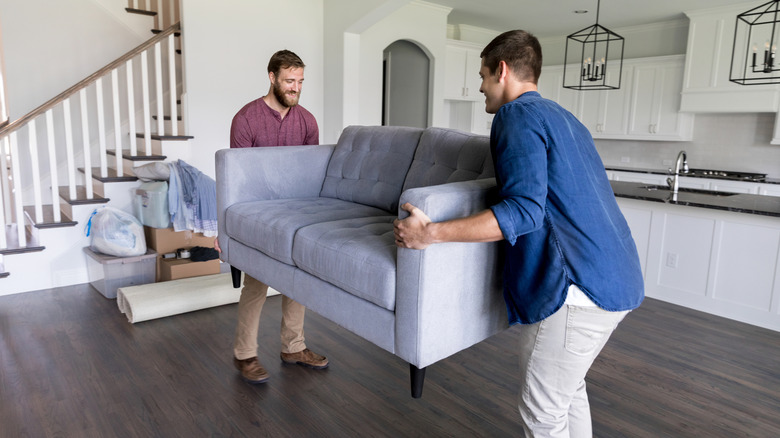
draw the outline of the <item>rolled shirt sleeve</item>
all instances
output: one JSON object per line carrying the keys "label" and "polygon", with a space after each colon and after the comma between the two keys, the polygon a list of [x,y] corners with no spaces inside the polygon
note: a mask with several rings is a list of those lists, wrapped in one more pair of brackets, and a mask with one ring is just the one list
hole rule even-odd
{"label": "rolled shirt sleeve", "polygon": [[491,143],[494,147],[493,157],[500,189],[499,194],[501,201],[490,207],[497,219],[503,235],[509,244],[514,245],[518,237],[541,228],[544,218],[547,193],[547,138],[540,118],[530,110],[519,105],[504,105],[496,115],[491,133]]}

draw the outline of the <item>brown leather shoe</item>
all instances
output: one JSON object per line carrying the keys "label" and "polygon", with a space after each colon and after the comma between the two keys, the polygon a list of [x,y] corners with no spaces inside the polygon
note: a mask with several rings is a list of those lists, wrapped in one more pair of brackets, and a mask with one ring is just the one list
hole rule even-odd
{"label": "brown leather shoe", "polygon": [[295,353],[281,353],[280,356],[283,362],[291,364],[296,364],[315,369],[322,369],[327,368],[329,364],[327,358],[313,352],[307,348],[302,351]]}
{"label": "brown leather shoe", "polygon": [[235,366],[240,372],[243,379],[247,382],[253,384],[265,383],[269,378],[269,374],[261,365],[257,357],[253,357],[245,360],[240,360],[234,357],[233,361]]}

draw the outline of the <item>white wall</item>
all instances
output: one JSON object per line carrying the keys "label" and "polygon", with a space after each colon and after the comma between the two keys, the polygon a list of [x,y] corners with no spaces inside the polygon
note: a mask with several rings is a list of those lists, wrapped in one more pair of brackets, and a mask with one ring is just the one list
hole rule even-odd
{"label": "white wall", "polygon": [[389,10],[394,10],[406,4],[409,0],[328,0],[328,6],[324,11],[324,36],[325,82],[327,86],[324,91],[324,98],[328,109],[323,116],[323,122],[320,127],[321,137],[325,143],[335,143],[344,125],[345,114],[358,113],[354,109],[344,107],[345,88],[356,86],[359,81],[357,70],[353,68],[347,68],[345,59],[357,57],[354,53],[358,52],[360,38],[359,33],[376,21],[375,14],[381,18]]}
{"label": "white wall", "polygon": [[433,64],[431,120],[434,126],[446,126],[447,121],[443,109],[443,94],[444,72],[444,61],[448,8],[416,0],[328,0],[325,15],[326,84],[326,100],[328,107],[325,129],[321,131],[325,142],[335,142],[343,127],[354,124],[381,125],[382,85],[382,62],[384,49],[397,40],[406,40],[414,42],[428,54]]}
{"label": "white wall", "polygon": [[289,49],[299,55],[307,66],[300,103],[314,115],[319,123],[322,137],[324,72],[323,51],[323,0],[291,0],[283,2],[264,0],[247,1],[239,0],[221,0],[217,6],[211,2],[185,1],[182,8],[183,44],[187,92],[184,101],[187,114],[188,134],[194,136],[189,163],[208,175],[214,176],[214,155],[217,150],[229,147],[229,131],[232,118],[245,104],[266,94],[270,84],[267,73],[267,62],[276,50]]}
{"label": "white wall", "polygon": [[360,74],[359,86],[345,97],[344,105],[358,105],[360,109],[358,124],[369,125],[381,125],[382,85],[382,62],[384,49],[395,41],[402,39],[412,41],[428,53],[433,65],[431,120],[432,126],[446,126],[448,122],[443,113],[443,101],[444,67],[446,36],[446,17],[450,10],[436,5],[415,1],[403,6],[372,26],[360,35],[360,57],[358,66]]}
{"label": "white wall", "polygon": [[0,0],[0,24],[2,28],[8,102],[11,121],[21,117],[133,48],[152,36],[153,18],[126,13],[124,9],[127,5],[126,0],[74,0],[62,1],[40,0]]}

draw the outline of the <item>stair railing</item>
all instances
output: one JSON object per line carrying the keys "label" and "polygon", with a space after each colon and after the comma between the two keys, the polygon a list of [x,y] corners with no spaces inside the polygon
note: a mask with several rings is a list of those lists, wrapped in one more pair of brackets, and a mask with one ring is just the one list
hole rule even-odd
{"label": "stair railing", "polygon": [[[77,162],[79,158],[83,166],[83,178],[86,199],[94,199],[92,159],[94,148],[100,158],[99,173],[104,178],[108,176],[107,140],[112,139],[116,176],[123,177],[123,145],[128,143],[129,155],[138,156],[136,136],[136,119],[140,116],[143,129],[143,147],[145,155],[152,155],[152,106],[154,102],[157,118],[156,135],[178,135],[178,123],[177,98],[183,91],[180,68],[176,63],[175,35],[180,31],[180,23],[176,23],[24,116],[0,128],[0,249],[7,249],[5,232],[9,224],[17,224],[18,242],[20,247],[26,246],[24,206],[34,206],[33,222],[43,222],[42,168],[47,167],[51,188],[50,193],[54,223],[62,220],[59,205],[59,169],[57,157],[61,157],[64,144],[69,199],[78,199],[76,182],[78,173]],[[165,134],[164,114],[170,114],[172,132]],[[77,101],[79,111],[74,118],[71,113],[72,101]],[[39,162],[41,152],[48,156],[48,167]],[[110,93],[106,93],[103,83],[104,77],[111,82]],[[111,135],[106,133],[106,118],[111,118]],[[110,111],[105,108],[105,94],[110,94]],[[81,146],[79,157],[73,144],[80,140]],[[142,111],[136,112],[136,100],[142,101]],[[42,126],[44,141],[39,140],[39,121]]]}

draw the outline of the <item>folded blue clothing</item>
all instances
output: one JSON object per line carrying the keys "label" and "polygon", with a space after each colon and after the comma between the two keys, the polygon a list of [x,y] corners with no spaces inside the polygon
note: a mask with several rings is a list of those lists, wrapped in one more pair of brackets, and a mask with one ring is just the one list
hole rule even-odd
{"label": "folded blue clothing", "polygon": [[175,230],[179,231],[187,229],[202,233],[207,236],[215,236],[217,232],[216,185],[214,180],[182,160],[168,164],[170,168],[169,191],[168,195],[169,201],[169,209]]}

